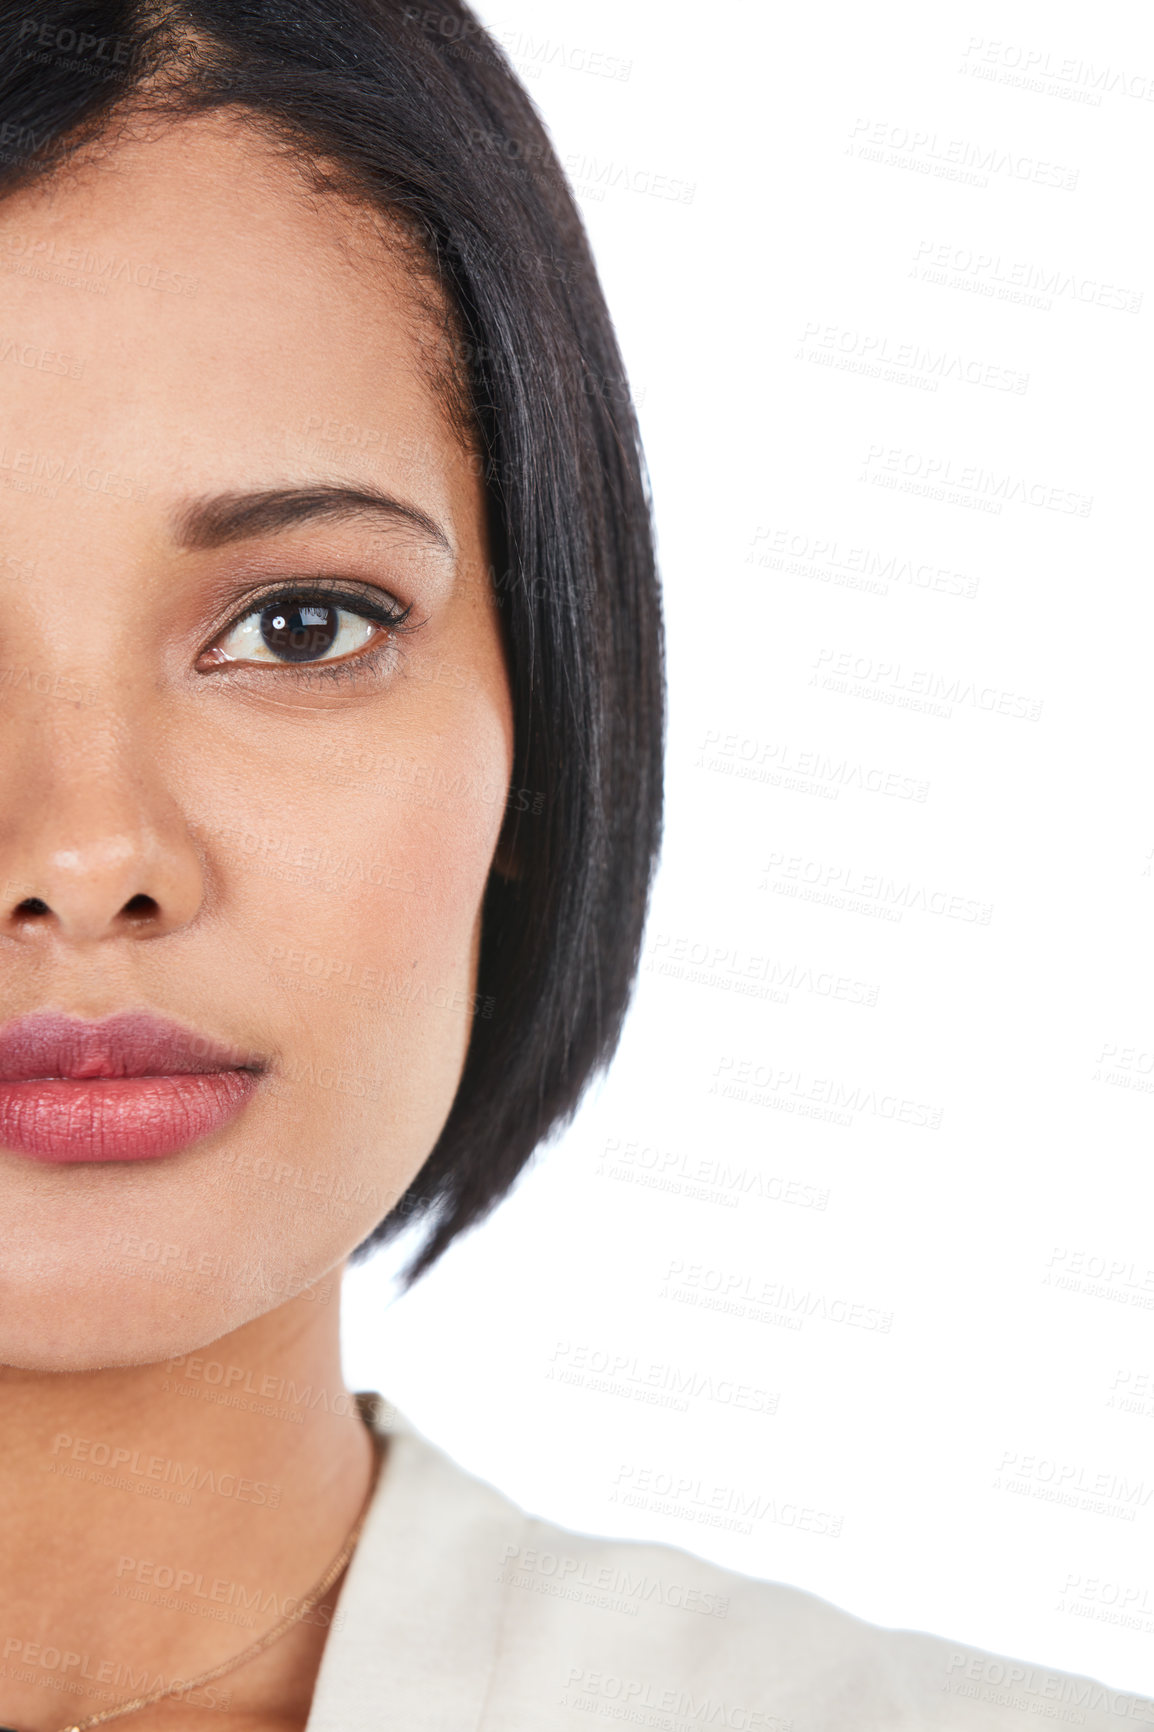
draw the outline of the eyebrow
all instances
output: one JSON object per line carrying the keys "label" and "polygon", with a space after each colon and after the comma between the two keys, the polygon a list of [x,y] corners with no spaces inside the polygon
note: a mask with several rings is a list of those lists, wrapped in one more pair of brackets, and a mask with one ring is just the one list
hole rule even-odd
{"label": "eyebrow", "polygon": [[225,493],[192,500],[173,514],[172,531],[176,545],[187,551],[204,551],[267,535],[274,535],[313,521],[374,517],[415,529],[450,555],[455,551],[449,537],[433,518],[417,507],[375,489],[334,484],[321,484],[268,489],[246,493]]}

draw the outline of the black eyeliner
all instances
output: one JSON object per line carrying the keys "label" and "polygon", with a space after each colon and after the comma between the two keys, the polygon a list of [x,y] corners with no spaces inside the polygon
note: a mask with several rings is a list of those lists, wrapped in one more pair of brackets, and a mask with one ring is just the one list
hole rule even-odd
{"label": "black eyeliner", "polygon": [[221,630],[229,632],[251,615],[278,604],[314,604],[340,608],[370,619],[393,630],[401,629],[413,611],[412,604],[402,609],[389,608],[384,602],[376,602],[362,591],[316,583],[290,582],[259,597],[250,599],[243,610]]}

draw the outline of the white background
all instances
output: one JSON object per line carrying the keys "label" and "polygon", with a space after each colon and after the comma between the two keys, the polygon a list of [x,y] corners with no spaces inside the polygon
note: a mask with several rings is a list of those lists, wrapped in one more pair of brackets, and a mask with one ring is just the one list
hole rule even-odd
{"label": "white background", "polygon": [[[1154,1029],[1150,1013],[1151,767],[1150,447],[1154,28],[1138,5],[658,6],[655,0],[500,0],[482,14],[510,51],[576,183],[636,393],[653,481],[670,639],[669,825],[637,999],[612,1073],[501,1210],[397,1303],[392,1252],[353,1273],[347,1299],[348,1377],[383,1391],[439,1446],[531,1510],[583,1531],[662,1540],[752,1575],[797,1584],[877,1623],[931,1631],[1136,1690],[1154,1691],[1154,1237],[1151,1232]],[[755,1510],[729,1528],[704,1519],[718,1504]]]}

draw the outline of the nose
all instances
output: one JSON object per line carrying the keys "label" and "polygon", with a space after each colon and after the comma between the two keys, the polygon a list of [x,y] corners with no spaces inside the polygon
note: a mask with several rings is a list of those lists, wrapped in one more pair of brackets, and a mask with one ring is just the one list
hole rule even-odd
{"label": "nose", "polygon": [[14,772],[11,759],[0,786],[0,937],[27,943],[42,942],[50,936],[71,944],[89,945],[111,939],[160,937],[180,929],[195,917],[203,902],[204,886],[200,855],[177,802],[155,762],[127,752],[113,740],[52,734],[20,755],[24,767]]}

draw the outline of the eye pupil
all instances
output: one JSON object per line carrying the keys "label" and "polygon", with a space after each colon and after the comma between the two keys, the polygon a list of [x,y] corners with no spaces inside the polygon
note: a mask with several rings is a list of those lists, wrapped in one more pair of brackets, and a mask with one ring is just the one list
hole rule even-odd
{"label": "eye pupil", "polygon": [[275,605],[264,608],[260,618],[261,637],[271,652],[289,661],[304,662],[319,658],[331,648],[339,633],[340,610],[333,606],[311,603],[303,603],[293,608]]}

